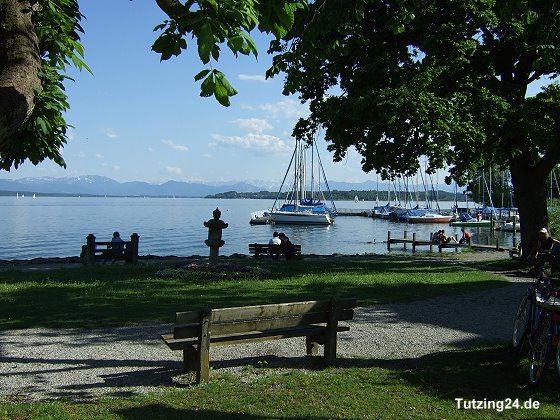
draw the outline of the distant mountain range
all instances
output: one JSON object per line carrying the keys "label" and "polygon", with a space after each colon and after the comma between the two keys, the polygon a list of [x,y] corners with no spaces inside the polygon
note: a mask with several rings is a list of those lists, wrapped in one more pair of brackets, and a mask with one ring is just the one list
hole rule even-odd
{"label": "distant mountain range", "polygon": [[[121,183],[108,177],[92,175],[58,178],[49,177],[12,179],[0,179],[0,193],[6,195],[19,193],[30,194],[67,195],[124,196],[153,196],[200,197],[232,191],[243,192],[276,191],[280,188],[279,184],[272,184],[261,181],[252,181],[215,184],[192,183],[188,182],[170,181],[160,184],[152,184],[138,181]],[[374,180],[360,183],[337,182],[329,182],[330,190],[350,191],[354,190],[358,191],[377,190],[377,184]],[[380,191],[387,190],[387,184],[380,182],[379,187]],[[440,184],[440,188],[448,191],[449,187],[444,188]]]}

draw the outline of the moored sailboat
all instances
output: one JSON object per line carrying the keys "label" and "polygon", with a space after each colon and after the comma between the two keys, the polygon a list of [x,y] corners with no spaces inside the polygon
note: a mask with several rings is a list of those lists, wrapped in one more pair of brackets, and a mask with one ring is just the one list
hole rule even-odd
{"label": "moored sailboat", "polygon": [[[281,187],[273,206],[269,213],[273,223],[278,224],[328,225],[333,224],[336,213],[336,209],[324,172],[315,141],[309,147],[300,140],[296,140],[296,146]],[[293,178],[290,189],[286,194],[283,204],[278,208],[277,206],[290,169],[293,169]],[[322,179],[329,195],[330,207],[325,204],[326,199],[320,186],[320,182],[316,183],[315,174],[315,165],[319,173],[319,179]],[[310,160],[310,180],[306,178],[307,160],[308,156]]]}

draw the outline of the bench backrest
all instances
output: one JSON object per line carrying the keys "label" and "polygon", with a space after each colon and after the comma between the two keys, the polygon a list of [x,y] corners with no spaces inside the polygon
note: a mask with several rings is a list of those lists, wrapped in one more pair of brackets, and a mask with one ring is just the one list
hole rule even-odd
{"label": "bench backrest", "polygon": [[[254,252],[257,250],[261,251],[271,249],[275,250],[279,250],[280,249],[280,245],[274,244],[264,244],[253,243],[249,244],[249,250],[250,252]],[[296,253],[300,253],[301,251],[301,245],[299,244],[292,244]]]}
{"label": "bench backrest", "polygon": [[120,245],[122,247],[130,245],[133,242],[129,241],[116,242],[110,241],[98,242],[96,241],[95,243],[96,247],[99,246],[108,246],[110,245],[116,247]]}
{"label": "bench backrest", "polygon": [[[339,321],[352,320],[357,299],[351,298],[340,299],[274,304],[216,309],[211,310],[210,320],[210,330],[213,336],[294,327],[326,323],[333,307],[338,313],[335,319]],[[174,339],[198,337],[203,316],[210,311],[210,309],[176,313],[176,318],[174,332]]]}

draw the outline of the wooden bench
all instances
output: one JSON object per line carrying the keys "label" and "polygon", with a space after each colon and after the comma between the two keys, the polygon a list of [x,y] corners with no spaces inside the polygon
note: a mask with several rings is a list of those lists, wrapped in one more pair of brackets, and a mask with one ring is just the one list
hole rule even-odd
{"label": "wooden bench", "polygon": [[185,371],[195,371],[197,383],[209,381],[209,346],[224,345],[298,337],[306,337],[306,345],[307,355],[317,355],[319,345],[324,345],[324,359],[327,364],[336,361],[337,333],[350,330],[348,326],[339,326],[337,322],[352,320],[356,303],[354,298],[324,300],[214,309],[206,309],[176,313],[174,332],[160,336],[171,350],[182,350]]}
{"label": "wooden bench", "polygon": [[[139,234],[133,233],[130,241],[116,242],[109,241],[97,242],[95,237],[93,234],[89,234],[86,238],[86,245],[82,245],[82,250],[80,257],[83,265],[92,266],[97,262],[106,262],[110,260],[114,262],[117,260],[123,260],[127,263],[136,263],[138,260]],[[122,247],[122,248],[115,247],[117,246]]]}
{"label": "wooden bench", "polygon": [[[251,243],[249,246],[249,253],[255,255],[255,258],[259,258],[260,255],[269,255],[273,258],[277,258],[281,254],[280,249],[280,245],[270,244],[266,244]],[[293,244],[294,250],[294,256],[301,256],[301,245]]]}

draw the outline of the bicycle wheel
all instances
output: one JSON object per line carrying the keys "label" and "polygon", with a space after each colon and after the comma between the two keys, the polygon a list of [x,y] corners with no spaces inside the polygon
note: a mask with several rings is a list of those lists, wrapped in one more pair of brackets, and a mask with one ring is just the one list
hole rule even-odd
{"label": "bicycle wheel", "polygon": [[560,342],[557,346],[556,353],[556,361],[555,359],[556,365],[556,369],[559,376],[560,374]]}
{"label": "bicycle wheel", "polygon": [[532,385],[536,386],[542,381],[549,363],[551,345],[552,333],[550,320],[548,316],[543,316],[539,323],[534,335],[531,339],[531,347],[529,353],[529,380]]}
{"label": "bicycle wheel", "polygon": [[512,340],[513,348],[516,350],[521,350],[525,342],[528,335],[529,335],[532,315],[532,311],[533,303],[529,295],[526,294],[521,301],[518,308],[514,321]]}

